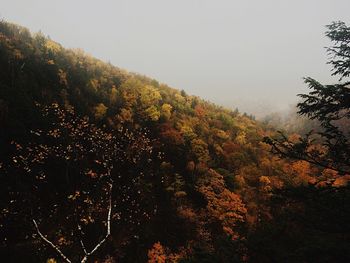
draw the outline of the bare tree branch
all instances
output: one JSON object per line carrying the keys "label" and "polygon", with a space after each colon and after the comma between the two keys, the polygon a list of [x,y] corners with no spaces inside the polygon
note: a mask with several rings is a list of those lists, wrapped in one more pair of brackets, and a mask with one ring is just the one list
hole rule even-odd
{"label": "bare tree branch", "polygon": [[[87,261],[88,257],[92,255],[93,253],[97,251],[100,246],[106,242],[111,233],[111,223],[112,205],[112,193],[113,185],[114,184],[110,183],[109,202],[109,206],[107,218],[107,232],[105,236],[91,251],[86,253],[86,251],[84,247],[83,248],[85,251],[85,255],[83,259],[82,258],[81,263],[85,263]],[[81,239],[81,244],[83,244],[82,240]]]}
{"label": "bare tree branch", "polygon": [[[113,184],[109,183],[110,188],[109,193],[109,205],[107,219],[107,230],[106,234],[102,240],[89,252],[87,250],[81,237],[80,242],[80,244],[84,252],[84,256],[81,261],[81,263],[86,263],[89,257],[90,256],[94,253],[106,242],[108,238],[111,234],[111,225],[112,205],[112,196]],[[54,244],[50,241],[43,235],[39,229],[39,228],[35,219],[33,219],[33,222],[40,237],[48,244],[57,251],[58,254],[68,263],[72,263],[72,261],[66,256],[64,254],[59,248],[59,247]],[[78,229],[81,234],[81,228],[79,224],[78,225]]]}
{"label": "bare tree branch", "polygon": [[59,248],[59,247],[54,244],[50,241],[43,235],[39,229],[39,228],[35,219],[33,219],[33,222],[36,228],[37,232],[42,239],[53,248],[54,248],[66,262],[71,263],[71,262],[63,253]]}
{"label": "bare tree branch", "polygon": [[82,239],[82,234],[83,236],[80,224],[78,224],[78,228],[80,236],[80,243],[84,253],[84,255],[87,255],[88,253],[86,249],[85,245]]}

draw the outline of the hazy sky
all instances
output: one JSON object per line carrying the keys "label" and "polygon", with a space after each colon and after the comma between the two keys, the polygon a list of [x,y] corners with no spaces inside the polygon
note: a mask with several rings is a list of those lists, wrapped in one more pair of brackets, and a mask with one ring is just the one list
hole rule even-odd
{"label": "hazy sky", "polygon": [[71,48],[83,48],[87,53],[125,69],[147,75],[171,86],[205,98],[218,103],[259,114],[260,108],[284,109],[297,100],[295,94],[307,91],[301,77],[310,76],[325,82],[335,81],[329,75],[330,67],[325,64],[327,59],[324,47],[330,44],[324,36],[325,25],[335,20],[350,22],[350,0],[167,0],[62,0],[58,1],[40,0],[0,0],[0,17],[27,27],[33,31],[41,31],[66,47]]}

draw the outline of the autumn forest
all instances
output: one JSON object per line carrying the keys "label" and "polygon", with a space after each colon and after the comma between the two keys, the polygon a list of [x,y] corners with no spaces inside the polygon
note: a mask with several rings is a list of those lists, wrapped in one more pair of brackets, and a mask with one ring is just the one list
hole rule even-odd
{"label": "autumn forest", "polygon": [[300,94],[295,114],[283,123],[270,116],[258,121],[252,115],[220,106],[142,75],[129,72],[95,58],[78,49],[68,49],[41,33],[33,33],[24,27],[2,20],[0,27],[0,262],[146,262],[150,263],[201,262],[256,262],[261,263],[284,262],[350,262],[350,54],[350,27],[342,22],[331,22],[325,29],[325,34],[332,44],[327,50],[333,75],[340,80],[335,84],[322,83],[312,78],[304,78],[309,93]]}

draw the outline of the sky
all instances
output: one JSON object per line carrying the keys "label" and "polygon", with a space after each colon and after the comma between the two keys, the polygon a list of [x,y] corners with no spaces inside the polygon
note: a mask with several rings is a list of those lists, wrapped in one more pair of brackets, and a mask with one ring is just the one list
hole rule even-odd
{"label": "sky", "polygon": [[25,26],[33,32],[41,31],[67,48],[82,48],[89,54],[127,70],[149,76],[174,88],[185,90],[189,94],[196,95],[216,103],[260,116],[269,112],[286,110],[297,101],[296,94],[308,92],[302,78],[308,76],[312,77],[323,83],[333,83],[338,80],[330,75],[330,66],[326,64],[327,60],[325,48],[331,44],[324,35],[326,25],[339,20],[350,24],[350,0],[149,0],[62,0],[58,1],[38,0],[0,0],[0,18]]}

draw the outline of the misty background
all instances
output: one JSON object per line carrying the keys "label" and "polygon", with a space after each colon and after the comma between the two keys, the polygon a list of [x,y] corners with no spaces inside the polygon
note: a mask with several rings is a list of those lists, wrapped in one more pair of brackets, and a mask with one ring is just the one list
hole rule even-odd
{"label": "misty background", "polygon": [[338,80],[330,76],[330,66],[326,65],[327,57],[324,47],[331,45],[324,35],[326,25],[338,20],[349,23],[350,0],[253,0],[249,1],[217,0],[102,0],[49,1],[39,0],[26,1],[16,0],[1,0],[0,11],[0,18],[28,27],[33,32],[41,31],[67,48],[81,48],[91,55],[130,71],[146,75],[177,89],[182,89],[190,94],[197,95],[216,103],[261,117],[265,114],[277,111],[285,111],[297,101],[296,94],[306,92],[307,88],[303,83],[302,77],[310,76],[323,83],[332,83]]}

